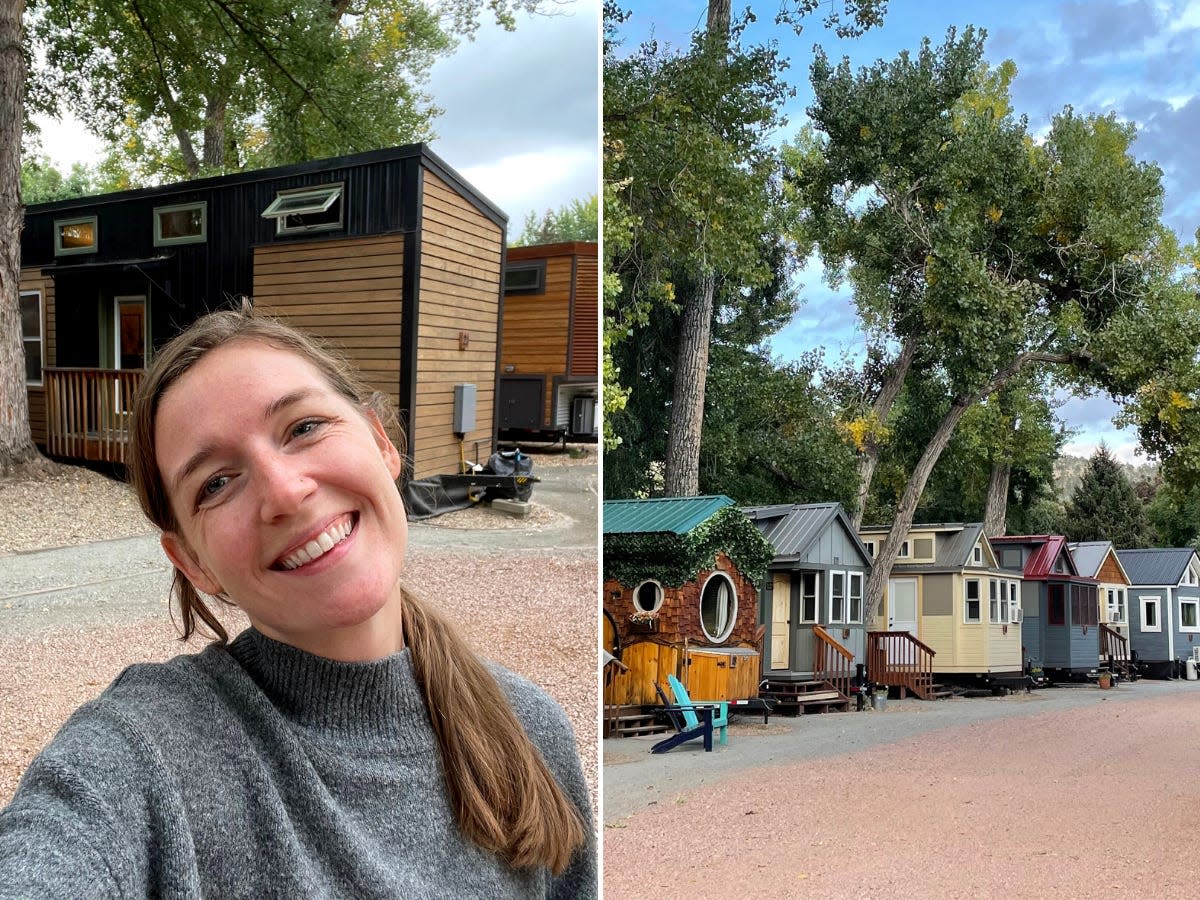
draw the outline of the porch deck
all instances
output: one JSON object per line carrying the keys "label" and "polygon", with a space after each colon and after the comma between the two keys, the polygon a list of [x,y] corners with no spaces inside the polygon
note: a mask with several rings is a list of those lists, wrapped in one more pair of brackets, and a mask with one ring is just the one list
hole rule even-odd
{"label": "porch deck", "polygon": [[46,449],[49,455],[77,459],[118,463],[127,463],[128,430],[134,396],[143,375],[143,370],[50,367],[43,370],[47,409]]}

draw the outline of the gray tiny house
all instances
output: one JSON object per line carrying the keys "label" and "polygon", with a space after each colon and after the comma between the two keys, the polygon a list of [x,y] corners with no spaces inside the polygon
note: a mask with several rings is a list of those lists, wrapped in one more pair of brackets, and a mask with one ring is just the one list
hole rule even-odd
{"label": "gray tiny house", "polygon": [[766,627],[763,676],[773,682],[829,680],[831,656],[844,659],[843,672],[865,661],[864,591],[872,560],[855,532],[843,508],[837,503],[749,507],[742,509],[776,550],[760,592],[760,622]]}
{"label": "gray tiny house", "polygon": [[1117,556],[1130,581],[1128,618],[1130,647],[1141,672],[1152,677],[1170,677],[1178,672],[1178,661],[1200,658],[1200,562],[1195,551],[1189,548],[1160,548],[1137,550],[1118,550]]}

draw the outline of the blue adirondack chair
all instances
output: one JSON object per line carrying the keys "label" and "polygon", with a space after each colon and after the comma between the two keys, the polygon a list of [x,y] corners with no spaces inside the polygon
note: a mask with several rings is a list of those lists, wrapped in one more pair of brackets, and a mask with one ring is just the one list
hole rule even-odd
{"label": "blue adirondack chair", "polygon": [[727,744],[728,704],[724,701],[695,701],[690,698],[686,689],[674,675],[668,675],[668,681],[676,702],[688,726],[693,729],[700,724],[694,707],[700,705],[718,707],[713,711],[712,724],[714,729],[719,729],[719,743],[723,745]]}

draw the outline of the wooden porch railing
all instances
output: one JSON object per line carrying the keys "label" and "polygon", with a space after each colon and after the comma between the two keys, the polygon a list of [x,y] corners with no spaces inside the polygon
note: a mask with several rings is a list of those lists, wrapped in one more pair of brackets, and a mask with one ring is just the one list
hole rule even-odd
{"label": "wooden porch railing", "polygon": [[1128,639],[1119,632],[1104,623],[1100,623],[1100,656],[1102,661],[1107,663],[1109,671],[1128,679],[1132,678],[1132,666],[1128,646]]}
{"label": "wooden porch railing", "polygon": [[814,681],[827,681],[844,695],[849,697],[854,665],[854,655],[837,641],[820,625],[813,625],[814,643],[814,672],[813,677]]}
{"label": "wooden porch railing", "polygon": [[936,651],[907,632],[883,631],[872,631],[867,633],[867,676],[874,684],[900,688],[902,697],[906,691],[911,691],[922,699],[934,699],[932,664]]}
{"label": "wooden porch railing", "polygon": [[51,455],[81,459],[123,463],[127,461],[128,427],[135,392],[143,374],[143,370],[121,370],[78,368],[45,368],[44,377],[47,407],[47,451]]}

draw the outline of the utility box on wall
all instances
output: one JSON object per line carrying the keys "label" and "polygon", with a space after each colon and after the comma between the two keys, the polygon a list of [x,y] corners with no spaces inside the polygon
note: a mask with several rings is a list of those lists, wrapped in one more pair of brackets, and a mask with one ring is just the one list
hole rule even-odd
{"label": "utility box on wall", "polygon": [[454,386],[453,430],[455,434],[461,435],[475,429],[476,411],[476,384],[461,383]]}

